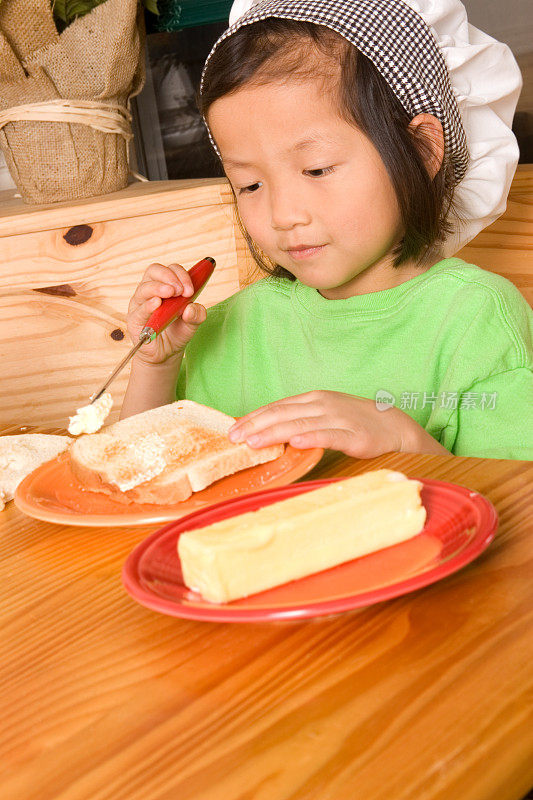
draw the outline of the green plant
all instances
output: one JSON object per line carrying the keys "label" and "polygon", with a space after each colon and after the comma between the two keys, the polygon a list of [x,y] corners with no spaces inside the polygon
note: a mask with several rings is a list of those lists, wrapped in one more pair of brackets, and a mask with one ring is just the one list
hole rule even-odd
{"label": "green plant", "polygon": [[[58,24],[63,28],[70,24],[76,18],[84,15],[106,0],[51,0],[55,19]],[[158,14],[157,0],[141,0],[146,9],[154,14]]]}

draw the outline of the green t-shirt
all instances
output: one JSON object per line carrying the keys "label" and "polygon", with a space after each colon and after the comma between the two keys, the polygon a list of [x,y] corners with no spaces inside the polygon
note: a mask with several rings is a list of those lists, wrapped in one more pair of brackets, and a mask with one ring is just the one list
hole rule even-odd
{"label": "green t-shirt", "polygon": [[232,416],[240,416],[274,400],[317,389],[343,392],[375,400],[383,410],[393,403],[412,417],[449,451],[457,455],[533,460],[532,311],[516,287],[506,279],[456,258],[442,260],[420,275],[394,288],[338,300],[324,299],[318,291],[295,280],[264,278],[208,310],[208,317],[187,347],[177,386],[177,396],[212,406]]}

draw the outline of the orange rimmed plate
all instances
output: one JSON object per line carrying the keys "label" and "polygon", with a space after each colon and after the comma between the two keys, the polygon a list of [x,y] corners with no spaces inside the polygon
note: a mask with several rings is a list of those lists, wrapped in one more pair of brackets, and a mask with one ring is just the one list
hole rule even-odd
{"label": "orange rimmed plate", "polygon": [[173,521],[192,512],[220,502],[263,489],[283,486],[291,483],[306,474],[318,463],[324,452],[321,448],[302,450],[287,445],[284,454],[273,461],[243,470],[220,480],[203,490],[195,493],[186,501],[170,505],[138,504],[123,504],[103,494],[86,490],[70,470],[69,453],[64,453],[39,467],[21,482],[15,493],[15,503],[21,511],[31,517],[53,523],[82,526],[100,526],[113,527],[150,524]]}

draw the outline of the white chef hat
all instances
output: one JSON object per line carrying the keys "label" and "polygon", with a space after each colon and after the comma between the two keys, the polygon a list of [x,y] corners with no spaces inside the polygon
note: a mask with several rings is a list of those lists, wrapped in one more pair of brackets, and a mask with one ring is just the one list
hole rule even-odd
{"label": "white chef hat", "polygon": [[[353,44],[372,61],[411,116],[424,112],[435,114],[442,122],[446,148],[459,181],[454,197],[462,221],[451,220],[455,228],[444,244],[444,256],[451,256],[505,211],[508,192],[518,162],[519,150],[511,125],[522,83],[520,71],[508,46],[494,39],[468,23],[466,12],[461,0],[234,0],[229,19],[230,26],[215,44],[208,59],[221,41],[244,25],[271,17],[308,21],[324,25],[336,31]],[[405,48],[405,36],[397,36],[404,31],[416,42],[417,47]]]}

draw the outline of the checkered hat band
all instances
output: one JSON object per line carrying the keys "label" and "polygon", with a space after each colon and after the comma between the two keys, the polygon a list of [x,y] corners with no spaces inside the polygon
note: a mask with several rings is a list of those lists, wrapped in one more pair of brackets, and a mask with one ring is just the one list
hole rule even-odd
{"label": "checkered hat band", "polygon": [[207,59],[207,63],[220,43],[242,27],[270,18],[309,22],[327,27],[341,35],[371,61],[386,81],[411,118],[421,113],[430,113],[439,119],[443,128],[446,153],[453,166],[457,182],[465,175],[468,164],[468,152],[465,134],[456,100],[453,93],[446,64],[430,29],[421,16],[400,0],[263,0],[244,15],[219,38]]}

